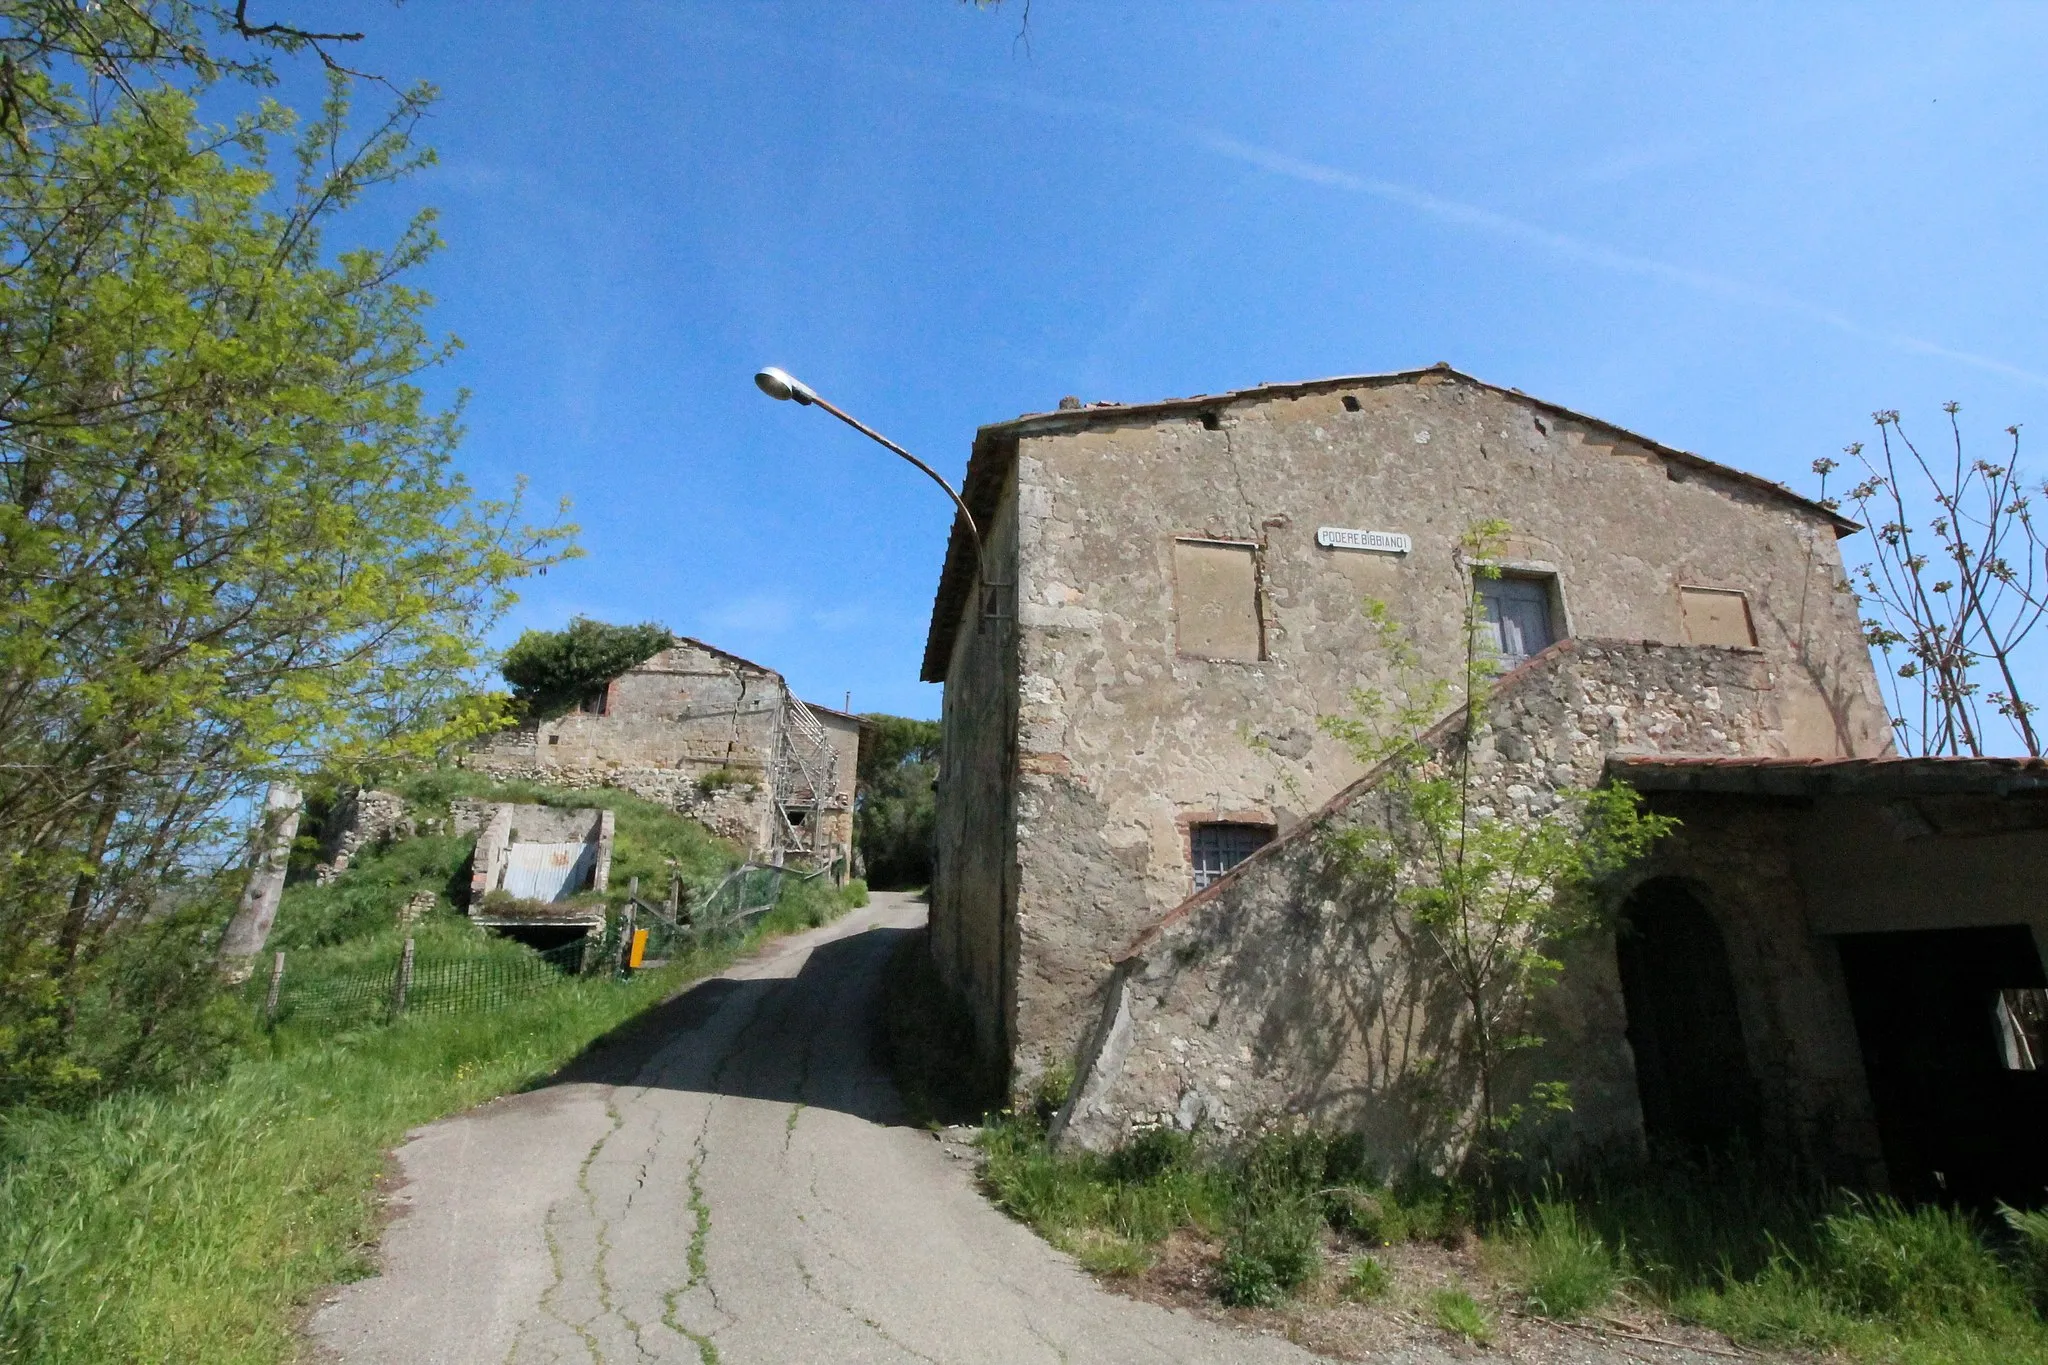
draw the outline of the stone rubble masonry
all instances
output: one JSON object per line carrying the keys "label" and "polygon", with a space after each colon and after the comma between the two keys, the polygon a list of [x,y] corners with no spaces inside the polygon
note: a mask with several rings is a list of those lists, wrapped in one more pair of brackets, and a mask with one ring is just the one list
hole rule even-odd
{"label": "stone rubble masonry", "polygon": [[[1466,652],[1460,625],[1473,583],[1459,540],[1483,517],[1511,524],[1500,566],[1552,582],[1560,635],[1691,644],[1686,592],[1740,593],[1772,696],[1772,722],[1706,752],[1831,757],[1889,753],[1890,729],[1837,544],[1841,518],[1779,488],[1547,404],[1443,370],[1258,390],[1150,410],[1082,409],[982,429],[963,491],[982,523],[994,572],[1015,582],[1013,620],[986,628],[978,621],[964,537],[950,548],[925,670],[947,686],[931,922],[936,965],[974,1017],[982,1046],[1008,1067],[1014,1092],[1073,1061],[1099,1011],[1113,958],[1138,931],[1189,896],[1189,826],[1222,818],[1288,829],[1362,774],[1351,754],[1317,720],[1347,712],[1352,689],[1399,685],[1361,603],[1380,601],[1415,646],[1422,677],[1458,678]],[[1175,546],[1192,537],[1252,547],[1262,658],[1192,658],[1180,652]],[[1401,533],[1413,541],[1406,555],[1319,546],[1319,525]]]}
{"label": "stone rubble masonry", "polygon": [[320,861],[313,870],[317,884],[325,885],[346,870],[355,855],[366,847],[393,839],[409,837],[417,830],[404,798],[396,793],[373,789],[358,789],[341,796],[323,823]]}
{"label": "stone rubble masonry", "polygon": [[[1117,961],[1057,1134],[1063,1143],[1102,1149],[1148,1127],[1207,1128],[1228,1135],[1289,1116],[1362,1133],[1390,1165],[1444,1166],[1474,1103],[1474,1079],[1451,1045],[1463,1009],[1443,978],[1430,970],[1431,949],[1403,914],[1347,883],[1327,839],[1348,826],[1386,827],[1403,815],[1374,772],[1142,934]],[[1559,789],[1597,786],[1611,753],[1742,755],[1759,750],[1782,721],[1762,650],[1582,639],[1563,642],[1499,680],[1469,754],[1481,811],[1521,819],[1540,818],[1557,804]],[[1548,1040],[1509,1087],[1518,1096],[1537,1078],[1569,1084],[1574,1112],[1556,1141],[1583,1151],[1639,1144],[1641,1127],[1611,935],[1574,944],[1563,984],[1542,998],[1539,1032]],[[1460,742],[1462,711],[1432,730],[1428,740],[1441,760]]]}
{"label": "stone rubble masonry", "polygon": [[[697,641],[682,640],[607,684],[600,711],[579,711],[495,734],[460,759],[465,767],[508,780],[529,780],[572,790],[619,789],[672,808],[755,854],[772,847],[775,817],[770,789],[779,715],[788,691],[779,673]],[[835,743],[842,789],[824,811],[826,841],[851,848],[852,796],[858,745],[858,719],[813,707]]]}

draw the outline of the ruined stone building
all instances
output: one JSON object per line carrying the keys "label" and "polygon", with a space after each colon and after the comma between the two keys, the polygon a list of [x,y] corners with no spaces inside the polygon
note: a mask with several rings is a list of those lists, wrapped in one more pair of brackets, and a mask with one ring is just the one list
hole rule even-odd
{"label": "ruined stone building", "polygon": [[746,848],[758,860],[777,863],[793,858],[848,866],[852,844],[852,814],[859,736],[858,717],[797,699],[779,673],[702,642],[679,637],[674,645],[608,682],[565,715],[495,735],[463,758],[463,765],[505,778],[528,779],[571,788],[614,787],[672,806]]}
{"label": "ruined stone building", "polygon": [[[1353,690],[1396,683],[1365,603],[1383,602],[1434,677],[1462,676],[1465,608],[1476,588],[1505,665],[1482,731],[1466,736],[1449,716],[1430,742],[1467,744],[1494,808],[1541,812],[1557,790],[1623,776],[1686,822],[1616,894],[1619,930],[1576,945],[1528,1079],[1565,1080],[1575,1104],[1548,1139],[1565,1150],[1640,1150],[1645,1140],[1766,1142],[1834,1175],[1907,1187],[1967,1165],[2001,1188],[2024,1176],[2020,1126],[2048,1116],[2026,1049],[2039,1047],[2047,911],[2029,890],[2048,867],[2048,773],[2025,764],[1892,759],[1889,725],[1835,542],[1858,527],[1782,486],[1443,367],[1136,405],[1071,405],[980,430],[963,489],[989,544],[983,567],[957,529],[939,585],[923,676],[946,684],[931,949],[1017,1090],[1073,1067],[1062,1138],[1096,1145],[1160,1123],[1225,1131],[1290,1113],[1367,1132],[1389,1162],[1443,1160],[1446,1116],[1462,1112],[1443,999],[1433,997],[1400,916],[1363,909],[1334,877],[1319,830],[1389,819],[1376,782],[1317,721],[1346,712]],[[1946,1099],[1989,1117],[1972,1154],[1913,1116]],[[1950,1020],[1940,1061],[1890,1022],[1898,1001]],[[1460,554],[1468,527],[1494,517],[1511,525],[1488,579]]]}

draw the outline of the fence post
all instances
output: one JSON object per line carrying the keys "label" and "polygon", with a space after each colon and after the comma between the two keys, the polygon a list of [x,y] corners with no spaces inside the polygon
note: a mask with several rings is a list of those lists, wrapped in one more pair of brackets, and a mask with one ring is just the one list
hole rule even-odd
{"label": "fence post", "polygon": [[406,1001],[413,973],[415,953],[415,940],[409,936],[405,941],[394,990],[393,1009],[394,1015],[402,1015],[406,1007]]}
{"label": "fence post", "polygon": [[671,871],[667,903],[668,918],[672,929],[680,923],[681,898],[681,879],[679,874]]}
{"label": "fence post", "polygon": [[619,924],[619,939],[615,969],[615,975],[621,978],[626,976],[630,944],[636,920],[636,905],[630,900],[621,912]]}
{"label": "fence post", "polygon": [[265,1024],[274,1024],[279,1007],[281,984],[285,966],[285,952],[279,949],[275,954],[265,1002]]}

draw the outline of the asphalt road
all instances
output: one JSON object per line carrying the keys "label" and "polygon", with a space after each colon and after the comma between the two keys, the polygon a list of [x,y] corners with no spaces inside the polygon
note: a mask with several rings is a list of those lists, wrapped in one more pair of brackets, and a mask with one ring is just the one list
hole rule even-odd
{"label": "asphalt road", "polygon": [[1242,1335],[1195,1317],[1107,1293],[1025,1228],[1000,1215],[973,1187],[971,1171],[925,1132],[902,1125],[898,1100],[871,1047],[881,964],[925,911],[905,896],[884,894],[834,925],[781,943],[660,1008],[634,1035],[579,1060],[557,1083],[418,1130],[397,1154],[404,1179],[383,1245],[383,1274],[344,1288],[310,1323],[318,1347],[350,1365],[561,1362],[1300,1362],[1317,1359],[1277,1338]]}

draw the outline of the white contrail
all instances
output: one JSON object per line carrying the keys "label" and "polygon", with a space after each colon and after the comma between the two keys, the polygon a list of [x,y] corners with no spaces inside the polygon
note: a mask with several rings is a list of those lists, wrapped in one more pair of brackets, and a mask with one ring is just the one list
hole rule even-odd
{"label": "white contrail", "polygon": [[1306,183],[1346,190],[1401,205],[1452,223],[1540,247],[1553,253],[1612,271],[1663,280],[1695,290],[1799,315],[1851,335],[1916,353],[1943,358],[2035,385],[2048,386],[2048,377],[1993,358],[1954,349],[1905,334],[1868,327],[1840,313],[1779,290],[1622,251],[1395,182],[1365,176],[1264,148],[1229,136],[1191,128],[1179,128],[1180,135],[1211,152]]}
{"label": "white contrail", "polygon": [[1142,127],[1216,155],[1303,182],[1375,198],[1465,228],[1523,244],[1608,271],[1662,281],[1696,291],[1803,318],[1848,335],[1910,353],[1936,357],[2032,385],[2048,387],[2048,376],[1991,357],[1956,349],[1900,332],[1872,327],[1842,313],[1775,288],[1616,249],[1399,182],[1367,176],[1251,143],[1230,135],[1096,98],[1049,94],[982,83],[960,83],[920,70],[841,50],[831,58],[850,70],[884,73],[902,82],[1060,117],[1106,120]]}

